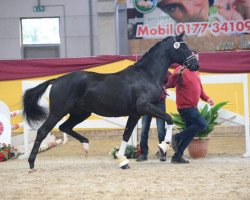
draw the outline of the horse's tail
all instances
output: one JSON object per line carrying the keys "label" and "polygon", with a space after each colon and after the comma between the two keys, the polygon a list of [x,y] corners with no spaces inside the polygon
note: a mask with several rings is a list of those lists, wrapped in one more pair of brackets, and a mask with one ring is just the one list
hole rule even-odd
{"label": "horse's tail", "polygon": [[33,88],[26,90],[23,96],[23,115],[26,119],[29,125],[32,122],[39,123],[37,122],[43,121],[46,119],[48,114],[47,113],[46,109],[38,104],[38,102],[46,90],[49,85],[53,83],[55,79],[51,79],[44,82]]}

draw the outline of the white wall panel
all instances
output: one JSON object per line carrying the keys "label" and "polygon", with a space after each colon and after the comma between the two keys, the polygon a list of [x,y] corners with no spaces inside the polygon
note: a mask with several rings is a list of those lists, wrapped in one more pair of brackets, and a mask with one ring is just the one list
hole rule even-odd
{"label": "white wall panel", "polygon": [[[22,59],[21,36],[21,30],[20,19],[23,18],[48,17],[60,17],[60,39],[61,43],[60,48],[60,57],[77,57],[90,56],[93,51],[93,55],[106,54],[116,54],[115,21],[115,7],[114,0],[91,0],[92,9],[90,12],[89,0],[40,0],[40,4],[45,7],[45,12],[33,12],[33,6],[37,6],[38,2],[37,0],[0,0],[0,59]],[[90,26],[90,20],[92,23]]]}

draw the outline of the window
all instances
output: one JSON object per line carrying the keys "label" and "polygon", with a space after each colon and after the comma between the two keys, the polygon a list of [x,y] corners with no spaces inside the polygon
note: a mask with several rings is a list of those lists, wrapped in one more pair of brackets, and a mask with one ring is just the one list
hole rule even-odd
{"label": "window", "polygon": [[59,57],[60,36],[59,33],[59,18],[29,18],[27,19],[21,19],[22,33],[23,58],[48,58]]}
{"label": "window", "polygon": [[59,30],[59,18],[35,18],[31,19],[22,19],[22,32],[23,44],[58,44],[60,43]]}

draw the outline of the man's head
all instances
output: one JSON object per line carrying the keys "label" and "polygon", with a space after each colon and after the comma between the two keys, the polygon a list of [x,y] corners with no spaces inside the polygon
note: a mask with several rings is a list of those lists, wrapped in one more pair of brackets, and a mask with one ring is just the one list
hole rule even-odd
{"label": "man's head", "polygon": [[161,9],[162,11],[166,13],[177,22],[189,22],[206,21],[208,20],[209,10],[209,1],[207,0],[191,0],[193,1],[187,0],[158,0],[158,2],[157,7]]}
{"label": "man's head", "polygon": [[191,49],[191,52],[194,56],[195,54],[196,59],[199,60],[199,54],[198,53],[195,49]]}

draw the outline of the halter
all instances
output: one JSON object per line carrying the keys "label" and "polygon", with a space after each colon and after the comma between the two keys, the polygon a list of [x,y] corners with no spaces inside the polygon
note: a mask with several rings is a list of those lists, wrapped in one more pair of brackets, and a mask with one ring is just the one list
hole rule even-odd
{"label": "halter", "polygon": [[191,56],[187,57],[185,61],[183,63],[183,67],[186,68],[190,65],[189,61],[193,60],[191,59],[196,59],[195,55],[192,54]]}
{"label": "halter", "polygon": [[[192,55],[188,56],[184,61],[182,66],[185,68],[188,68],[190,64],[189,62],[194,59],[196,59],[196,57],[193,53]],[[183,79],[182,74],[180,74],[177,81],[178,81],[178,84],[181,90],[182,87]],[[180,45],[181,43],[186,44],[186,42],[182,41],[183,42],[179,42],[175,41],[173,45],[173,46],[175,49],[179,49],[180,47]]]}
{"label": "halter", "polygon": [[[191,64],[189,63],[192,59],[196,59],[195,55],[191,54],[193,55],[188,56],[183,63],[183,67],[186,68]],[[178,41],[174,42],[173,46],[175,49],[179,49],[180,48],[180,44],[182,43],[185,44],[187,43],[183,41],[181,42],[176,42]]]}

